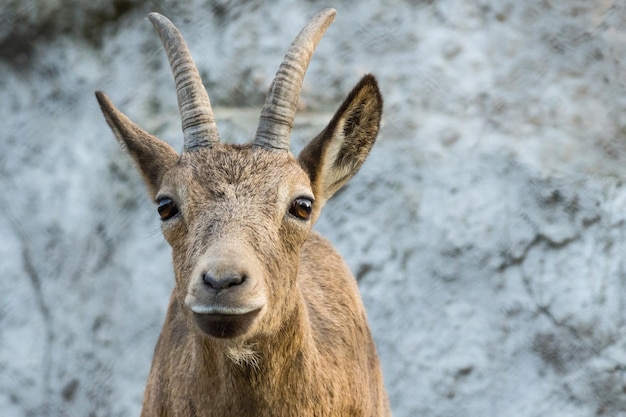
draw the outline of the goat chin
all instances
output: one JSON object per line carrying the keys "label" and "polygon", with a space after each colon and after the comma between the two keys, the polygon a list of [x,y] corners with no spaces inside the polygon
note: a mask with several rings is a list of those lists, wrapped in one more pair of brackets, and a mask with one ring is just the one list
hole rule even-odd
{"label": "goat chin", "polygon": [[201,331],[209,336],[216,338],[235,338],[243,336],[252,329],[261,312],[261,308],[244,314],[233,315],[229,314],[202,314],[192,313],[196,324]]}

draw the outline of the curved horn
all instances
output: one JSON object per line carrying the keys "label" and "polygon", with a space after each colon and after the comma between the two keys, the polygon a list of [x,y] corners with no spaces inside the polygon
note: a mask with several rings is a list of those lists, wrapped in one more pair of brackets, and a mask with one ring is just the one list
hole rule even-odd
{"label": "curved horn", "polygon": [[165,49],[175,81],[179,109],[182,121],[182,126],[184,137],[184,152],[203,147],[210,147],[219,142],[219,137],[209,98],[186,44],[181,34],[169,19],[157,13],[150,13],[148,17],[158,33]]}
{"label": "curved horn", "polygon": [[336,13],[335,9],[324,9],[314,17],[310,21],[298,35],[289,49],[270,87],[260,118],[253,146],[278,151],[288,151],[290,135],[303,82],[304,76],[314,51],[326,30],[335,17]]}

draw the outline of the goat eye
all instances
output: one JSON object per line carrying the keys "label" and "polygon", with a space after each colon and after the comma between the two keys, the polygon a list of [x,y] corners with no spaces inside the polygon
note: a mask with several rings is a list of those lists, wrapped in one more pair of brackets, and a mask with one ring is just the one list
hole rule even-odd
{"label": "goat eye", "polygon": [[162,221],[167,220],[179,213],[179,210],[175,203],[169,198],[161,198],[157,203],[157,209]]}
{"label": "goat eye", "polygon": [[312,210],[312,202],[310,199],[301,197],[294,200],[289,210],[290,214],[300,219],[305,220],[309,220],[311,216]]}

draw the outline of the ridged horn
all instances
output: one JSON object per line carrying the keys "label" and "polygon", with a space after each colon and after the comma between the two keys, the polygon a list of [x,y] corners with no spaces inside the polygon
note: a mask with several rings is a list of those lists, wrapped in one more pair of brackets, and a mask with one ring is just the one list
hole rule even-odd
{"label": "ridged horn", "polygon": [[328,27],[334,20],[336,13],[335,9],[324,9],[311,19],[298,35],[287,52],[270,87],[260,118],[253,146],[276,151],[288,151],[290,137],[298,101],[302,87],[304,76],[312,56],[318,44]]}
{"label": "ridged horn", "polygon": [[208,95],[204,87],[200,76],[185,42],[180,32],[170,20],[158,13],[149,13],[148,18],[158,33],[166,52],[175,81],[179,109],[181,117],[184,140],[184,152],[204,147],[210,147],[219,142],[219,135]]}

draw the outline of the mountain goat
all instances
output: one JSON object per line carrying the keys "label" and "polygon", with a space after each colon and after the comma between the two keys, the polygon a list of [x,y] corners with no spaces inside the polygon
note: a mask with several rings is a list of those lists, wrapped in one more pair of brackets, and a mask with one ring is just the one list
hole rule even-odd
{"label": "mountain goat", "polygon": [[180,155],[169,145],[141,129],[116,108],[102,91],[95,93],[106,120],[119,142],[134,160],[157,207],[164,236],[172,248],[175,284],[164,324],[154,354],[143,403],[142,417],[258,416],[296,417],[349,416],[390,416],[379,362],[356,282],[342,258],[312,227],[326,201],[356,173],[368,154],[378,133],[383,101],[374,77],[366,74],[353,89],[325,129],[305,147],[296,159],[289,151],[290,135],[305,71],[317,45],[336,13],[328,8],[314,17],[295,39],[278,70],[263,107],[256,135],[251,145],[221,144],[208,96],[182,36],[168,19],[154,12],[148,16],[163,42],[174,77],[184,137],[184,149]]}

